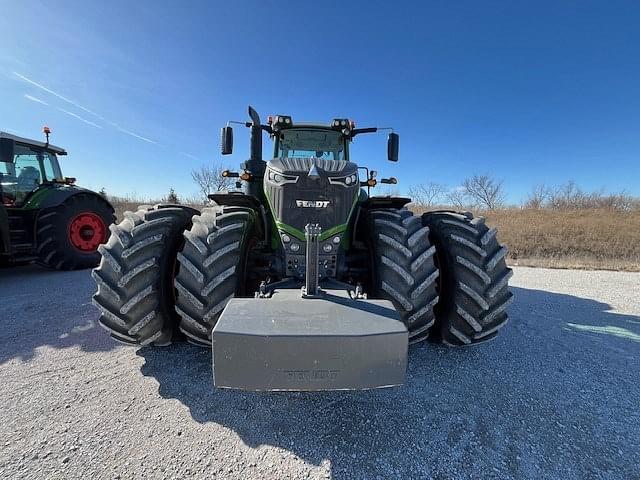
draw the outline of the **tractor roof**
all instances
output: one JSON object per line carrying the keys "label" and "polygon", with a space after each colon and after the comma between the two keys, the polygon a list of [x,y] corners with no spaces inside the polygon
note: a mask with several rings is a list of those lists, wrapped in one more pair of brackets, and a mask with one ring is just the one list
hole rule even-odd
{"label": "tractor roof", "polygon": [[296,127],[305,128],[331,129],[332,128],[330,124],[323,123],[317,122],[296,122],[296,123],[290,126],[285,127],[288,128],[298,128]]}
{"label": "tractor roof", "polygon": [[294,122],[290,116],[286,115],[270,115],[268,118],[268,124],[275,130],[280,130],[300,128],[303,129],[308,128],[326,130],[342,131],[346,129],[354,130],[355,124],[352,120],[345,118],[336,118],[332,120],[328,124],[320,122]]}
{"label": "tractor roof", "polygon": [[13,139],[17,143],[29,146],[39,147],[60,155],[67,155],[67,152],[63,148],[55,146],[50,144],[48,145],[44,142],[34,140],[21,137],[5,132],[0,131],[0,138],[8,138]]}

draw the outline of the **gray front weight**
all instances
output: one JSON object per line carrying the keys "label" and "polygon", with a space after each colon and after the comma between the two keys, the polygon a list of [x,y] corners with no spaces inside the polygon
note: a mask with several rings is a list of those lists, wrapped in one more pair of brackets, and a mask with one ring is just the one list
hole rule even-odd
{"label": "gray front weight", "polygon": [[385,300],[352,299],[344,290],[322,290],[318,298],[301,298],[300,289],[275,290],[272,298],[234,298],[227,305],[212,332],[213,366],[214,383],[215,387],[270,391],[278,390],[295,391],[367,389],[400,385],[404,382],[407,359],[408,332],[391,303]]}

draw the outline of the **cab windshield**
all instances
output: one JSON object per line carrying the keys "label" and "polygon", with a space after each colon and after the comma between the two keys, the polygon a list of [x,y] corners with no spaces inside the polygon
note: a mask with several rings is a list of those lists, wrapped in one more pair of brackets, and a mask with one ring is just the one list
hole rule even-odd
{"label": "cab windshield", "polygon": [[331,160],[348,160],[346,152],[346,140],[341,132],[322,129],[295,129],[282,130],[276,140],[275,151],[275,158],[290,158],[294,157],[301,158],[319,158]]}
{"label": "cab windshield", "polygon": [[15,145],[14,162],[0,162],[0,193],[2,197],[2,203],[7,206],[18,205],[22,204],[28,195],[45,181],[63,180],[56,155],[52,153],[22,145]]}

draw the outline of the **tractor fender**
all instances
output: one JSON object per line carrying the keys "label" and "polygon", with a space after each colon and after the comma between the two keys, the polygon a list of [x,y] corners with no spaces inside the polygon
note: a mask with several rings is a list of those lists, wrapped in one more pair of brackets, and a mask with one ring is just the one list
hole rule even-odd
{"label": "tractor fender", "polygon": [[374,197],[376,196],[367,198],[363,203],[361,207],[367,209],[393,208],[397,209],[401,208],[411,202],[411,199],[406,197],[398,197],[384,196]]}
{"label": "tractor fender", "polygon": [[[39,219],[48,209],[57,207],[73,196],[80,195],[87,195],[95,197],[108,206],[112,213],[115,213],[115,209],[106,198],[91,190],[73,185],[46,185],[32,193],[23,207],[26,210],[32,209],[37,211],[34,225],[37,225]],[[34,245],[36,241],[36,229],[34,226],[33,237]]]}
{"label": "tractor fender", "polygon": [[73,185],[55,185],[43,187],[34,192],[27,201],[24,206],[25,209],[34,209],[43,210],[49,208],[55,207],[63,203],[71,197],[80,194],[89,195],[97,197],[106,204],[114,211],[113,207],[107,199],[93,191]]}
{"label": "tractor fender", "polygon": [[230,192],[226,193],[209,194],[208,198],[220,206],[235,206],[249,208],[255,211],[258,221],[256,226],[258,230],[258,235],[268,244],[271,237],[271,223],[263,204],[256,196],[243,193],[244,192]]}
{"label": "tractor fender", "polygon": [[10,245],[9,224],[8,215],[6,210],[4,206],[0,204],[0,254],[6,254],[10,252]]}

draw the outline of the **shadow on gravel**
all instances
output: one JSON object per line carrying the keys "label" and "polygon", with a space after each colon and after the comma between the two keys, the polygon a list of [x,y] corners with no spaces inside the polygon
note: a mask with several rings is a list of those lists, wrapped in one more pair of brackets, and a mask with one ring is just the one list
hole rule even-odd
{"label": "shadow on gravel", "polygon": [[45,269],[36,265],[26,265],[0,268],[0,365],[13,358],[19,358],[24,361],[33,357],[38,347],[47,346],[60,349],[78,346],[84,351],[107,351],[119,348],[118,344],[111,340],[97,323],[98,312],[90,303],[95,286],[90,276],[90,270],[63,272]]}
{"label": "shadow on gravel", "polygon": [[513,287],[516,300],[510,309],[511,323],[492,343],[468,349],[454,349],[432,344],[420,345],[410,351],[407,384],[401,388],[361,392],[305,393],[253,393],[213,390],[210,351],[183,344],[163,349],[140,349],[137,353],[145,359],[141,372],[158,380],[161,397],[182,401],[197,422],[215,422],[232,429],[250,446],[271,445],[290,451],[304,460],[317,465],[329,460],[333,478],[533,478],[630,478],[638,476],[638,441],[634,443],[640,423],[634,399],[638,397],[640,317],[611,313],[609,305],[572,296]]}

